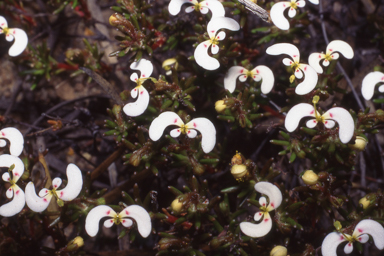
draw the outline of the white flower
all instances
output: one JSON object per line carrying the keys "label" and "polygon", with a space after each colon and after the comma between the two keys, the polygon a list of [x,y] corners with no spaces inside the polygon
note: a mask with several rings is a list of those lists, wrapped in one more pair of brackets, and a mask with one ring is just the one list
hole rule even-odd
{"label": "white flower", "polygon": [[301,103],[296,105],[290,109],[286,116],[285,121],[285,127],[289,132],[293,132],[297,127],[301,119],[305,117],[313,117],[316,119],[311,119],[305,123],[308,128],[314,128],[318,122],[322,122],[326,128],[330,129],[335,126],[335,120],[339,125],[339,137],[341,142],[345,144],[349,142],[353,136],[354,132],[354,121],[352,117],[348,111],[344,108],[336,107],[332,108],[326,112],[321,116],[317,110],[315,111],[318,100],[318,96],[315,96],[313,102],[315,106],[305,103]]}
{"label": "white flower", "polygon": [[294,76],[292,75],[290,79],[293,81],[294,77],[299,79],[303,78],[303,72],[304,74],[304,80],[298,84],[295,90],[296,94],[300,95],[304,95],[309,93],[317,86],[318,76],[315,70],[310,66],[306,64],[299,63],[300,59],[300,55],[299,51],[297,47],[291,44],[287,43],[280,43],[271,46],[267,48],[266,53],[272,55],[276,55],[285,54],[289,55],[292,59],[286,58],[283,59],[283,64],[291,67],[294,71]]}
{"label": "white flower", "polygon": [[[384,73],[377,71],[373,71],[375,72],[368,73],[364,78],[362,82],[362,86],[361,91],[363,96],[366,100],[370,100],[373,97],[375,85],[379,83],[384,83]],[[384,92],[384,84],[381,84],[378,89],[380,92]]]}
{"label": "white flower", "polygon": [[22,152],[23,151],[24,141],[23,136],[19,130],[15,128],[11,127],[9,127],[1,130],[0,131],[0,147],[5,147],[7,143],[4,139],[7,139],[10,143],[9,150],[11,155],[15,156],[19,156]]}
{"label": "white flower", "polygon": [[153,71],[153,66],[151,62],[145,59],[141,59],[137,62],[133,62],[129,67],[134,70],[139,70],[141,74],[139,79],[137,73],[133,73],[130,78],[132,81],[137,83],[137,86],[131,91],[131,95],[133,98],[137,98],[136,102],[126,104],[123,108],[124,113],[129,116],[133,116],[133,117],[141,115],[147,109],[150,99],[148,91],[141,85],[149,78]]}
{"label": "white flower", "polygon": [[271,230],[272,226],[272,221],[271,217],[269,213],[279,207],[282,201],[282,194],[278,187],[277,187],[271,183],[267,182],[258,182],[255,186],[255,190],[259,192],[268,196],[269,200],[269,204],[267,206],[267,201],[265,197],[260,197],[259,202],[261,206],[260,211],[255,213],[254,218],[255,221],[261,221],[259,224],[255,224],[248,222],[244,222],[240,223],[240,228],[243,233],[248,236],[255,238],[265,236]]}
{"label": "white flower", "polygon": [[[275,26],[283,30],[288,30],[290,27],[289,21],[285,18],[284,13],[284,11],[288,8],[289,8],[288,15],[291,19],[292,18],[296,15],[296,10],[299,6],[301,8],[305,6],[306,2],[303,0],[291,0],[290,2],[288,1],[284,1],[276,3],[272,6],[270,13],[271,19]],[[311,0],[312,3],[317,4],[318,4],[318,0]]]}
{"label": "white flower", "polygon": [[223,40],[226,35],[224,31],[217,32],[221,29],[227,29],[232,31],[236,31],[240,29],[238,22],[233,19],[225,17],[217,17],[211,19],[207,26],[207,31],[210,39],[203,42],[199,44],[196,48],[194,53],[194,57],[198,65],[199,65],[205,69],[210,70],[215,70],[219,68],[220,64],[218,60],[208,55],[208,49],[211,48],[211,53],[216,55],[219,51],[219,41]]}
{"label": "white flower", "polygon": [[3,16],[0,16],[0,34],[5,34],[6,38],[6,40],[10,42],[14,40],[14,44],[10,47],[9,51],[9,55],[13,57],[20,55],[25,49],[28,43],[28,39],[27,35],[23,30],[16,28],[8,28],[8,24],[6,20]]}
{"label": "white flower", "polygon": [[211,121],[205,118],[196,118],[185,124],[177,114],[173,112],[164,112],[154,119],[149,128],[149,137],[154,141],[159,140],[163,133],[165,128],[170,125],[175,125],[180,128],[173,129],[169,134],[173,137],[178,137],[181,133],[185,134],[190,138],[194,138],[197,134],[196,130],[202,134],[202,140],[201,144],[202,148],[205,153],[209,153],[214,147],[216,142],[216,131],[214,126]]}
{"label": "white flower", "polygon": [[61,178],[56,177],[52,182],[53,189],[51,190],[44,188],[39,192],[39,196],[36,195],[35,188],[33,182],[29,182],[25,188],[26,194],[26,203],[30,209],[36,212],[41,212],[45,210],[48,206],[52,198],[55,197],[59,206],[63,206],[64,205],[63,201],[70,201],[76,198],[79,194],[82,188],[83,182],[82,175],[80,169],[74,164],[69,164],[67,167],[66,173],[68,180],[68,182],[65,188],[61,190],[58,190],[62,182]]}
{"label": "white flower", "polygon": [[312,53],[309,57],[309,58],[308,62],[311,67],[315,69],[317,73],[323,73],[323,70],[320,65],[320,61],[323,60],[322,64],[327,67],[330,63],[330,61],[335,60],[339,58],[339,54],[335,52],[337,52],[341,53],[344,57],[348,59],[352,59],[354,55],[354,53],[352,47],[347,43],[343,41],[339,40],[335,40],[331,42],[327,46],[326,50],[326,54],[322,53]]}
{"label": "white flower", "polygon": [[224,86],[228,91],[232,93],[235,89],[236,85],[236,79],[239,77],[240,82],[245,82],[249,76],[257,82],[261,81],[262,79],[261,90],[263,94],[268,94],[272,90],[274,83],[274,76],[272,71],[268,67],[263,65],[259,65],[250,71],[240,66],[234,66],[230,68],[225,76],[224,81]]}
{"label": "white flower", "polygon": [[168,9],[171,15],[176,15],[180,12],[181,8],[181,6],[185,3],[189,3],[193,5],[188,7],[185,10],[185,12],[189,13],[195,10],[195,11],[199,11],[203,14],[207,14],[210,9],[212,13],[212,18],[217,17],[224,17],[225,15],[225,10],[222,4],[217,0],[206,0],[199,3],[197,0],[171,0],[169,4]]}
{"label": "white flower", "polygon": [[361,243],[366,243],[369,239],[369,235],[371,235],[376,246],[380,250],[384,249],[384,228],[377,222],[373,220],[366,219],[359,222],[356,226],[352,235],[345,234],[337,232],[333,232],[327,235],[324,240],[321,248],[323,256],[337,256],[336,252],[338,245],[343,242],[348,241],[348,242],[344,248],[344,252],[349,255],[353,250],[353,242],[357,241]]}
{"label": "white flower", "polygon": [[13,200],[10,202],[1,206],[0,209],[0,215],[6,217],[13,216],[18,213],[24,208],[25,202],[25,195],[21,188],[16,184],[24,172],[24,165],[20,158],[12,155],[4,154],[0,156],[0,167],[5,167],[9,168],[14,165],[14,167],[11,172],[13,173],[11,178],[9,172],[7,172],[2,175],[2,179],[6,182],[8,182],[12,185],[7,189],[6,194],[7,198],[11,199],[13,196]]}
{"label": "white flower", "polygon": [[129,227],[133,225],[133,222],[130,218],[134,219],[137,224],[138,230],[141,236],[145,238],[148,237],[152,229],[151,219],[147,211],[142,207],[137,205],[133,205],[129,206],[124,209],[118,214],[110,207],[105,205],[99,205],[92,209],[88,214],[86,218],[85,225],[85,229],[89,236],[94,237],[98,232],[100,219],[104,217],[110,217],[113,219],[109,219],[104,222],[104,227],[110,228],[114,223],[117,225],[121,223],[124,227]]}

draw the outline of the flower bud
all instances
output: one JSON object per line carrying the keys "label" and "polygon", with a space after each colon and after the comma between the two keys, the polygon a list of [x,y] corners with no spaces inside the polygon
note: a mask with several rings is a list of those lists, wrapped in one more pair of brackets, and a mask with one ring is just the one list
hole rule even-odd
{"label": "flower bud", "polygon": [[171,59],[166,59],[162,64],[162,68],[166,71],[166,75],[171,75],[172,73],[171,68],[174,64],[174,68],[177,70],[178,66],[178,62],[177,62],[176,58],[169,58]]}
{"label": "flower bud", "polygon": [[171,204],[171,208],[174,213],[177,213],[181,212],[183,205],[182,201],[181,203],[179,199],[180,198],[176,198]]}
{"label": "flower bud", "polygon": [[116,24],[114,23],[118,20],[116,16],[116,12],[115,14],[113,14],[109,17],[109,21],[110,25],[115,26]]}
{"label": "flower bud", "polygon": [[278,245],[279,246],[275,246],[272,250],[271,249],[270,256],[285,256],[287,255],[287,251],[286,247]]}
{"label": "flower bud", "polygon": [[216,101],[215,106],[216,111],[219,113],[223,112],[225,110],[227,106],[225,105],[224,100],[218,100],[220,101]]}
{"label": "flower bud", "polygon": [[78,236],[76,237],[68,243],[67,247],[66,247],[65,251],[72,252],[70,251],[75,251],[77,250],[84,245],[84,241],[82,237]]}
{"label": "flower bud", "polygon": [[365,209],[370,205],[370,201],[366,199],[368,198],[364,197],[359,200],[359,205],[360,203],[363,207],[363,209]]}
{"label": "flower bud", "polygon": [[242,164],[239,165],[235,164],[237,165],[233,165],[231,169],[231,173],[233,176],[237,181],[241,181],[245,178],[247,177],[248,173],[247,167],[246,166]]}
{"label": "flower bud", "polygon": [[309,185],[313,185],[316,184],[319,178],[318,175],[311,170],[308,170],[303,174],[302,179],[303,180],[305,184]]}
{"label": "flower bud", "polygon": [[348,145],[351,149],[359,151],[363,151],[368,143],[368,142],[364,137],[360,136],[356,136],[355,144],[348,144]]}
{"label": "flower bud", "polygon": [[240,153],[237,152],[232,158],[231,161],[231,165],[241,165],[243,163],[243,159]]}

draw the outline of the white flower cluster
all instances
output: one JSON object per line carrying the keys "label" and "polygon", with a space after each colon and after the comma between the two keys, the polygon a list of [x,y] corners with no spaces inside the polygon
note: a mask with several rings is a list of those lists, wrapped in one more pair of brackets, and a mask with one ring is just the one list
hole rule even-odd
{"label": "white flower cluster", "polygon": [[9,28],[6,19],[2,16],[0,16],[0,34],[5,34],[6,38],[6,40],[10,42],[14,41],[13,45],[10,47],[9,51],[9,55],[13,57],[20,55],[25,49],[28,43],[28,39],[27,34],[23,30],[16,28]]}

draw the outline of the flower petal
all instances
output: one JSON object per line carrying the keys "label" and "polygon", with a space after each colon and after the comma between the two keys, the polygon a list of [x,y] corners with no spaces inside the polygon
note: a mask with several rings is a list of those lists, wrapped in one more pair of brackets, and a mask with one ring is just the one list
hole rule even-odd
{"label": "flower petal", "polygon": [[138,77],[137,73],[132,73],[130,77],[130,79],[131,81],[136,83],[138,81]]}
{"label": "flower petal", "polygon": [[323,70],[321,66],[320,65],[320,61],[325,58],[324,54],[318,53],[311,53],[308,60],[308,64],[318,73],[322,74],[323,72]]}
{"label": "flower petal", "polygon": [[353,243],[349,242],[345,245],[344,249],[344,253],[346,254],[350,254],[353,250]]}
{"label": "flower petal", "polygon": [[256,212],[254,216],[254,220],[256,221],[260,221],[264,214],[265,213],[258,211],[260,212]]}
{"label": "flower petal", "polygon": [[209,40],[208,40],[199,44],[196,48],[194,52],[194,57],[198,65],[207,70],[215,70],[219,68],[220,64],[218,60],[208,55],[208,49],[211,44]]}
{"label": "flower petal", "polygon": [[99,205],[92,209],[88,214],[85,221],[85,229],[89,236],[94,237],[98,233],[99,227],[99,223],[101,218],[109,216],[111,217],[115,217],[117,215],[115,211],[110,207],[105,205]]}
{"label": "flower petal", "polygon": [[288,15],[291,19],[292,18],[296,15],[296,10],[295,9],[291,7],[290,9],[289,7]]}
{"label": "flower petal", "polygon": [[333,128],[335,126],[335,122],[331,120],[328,120],[324,121],[324,126],[329,129]]}
{"label": "flower petal", "polygon": [[152,229],[151,219],[147,211],[142,207],[138,205],[132,205],[127,207],[118,215],[122,218],[127,217],[131,218],[135,220],[137,224],[138,230],[141,236],[145,238],[149,236]]}
{"label": "flower petal", "polygon": [[216,34],[217,31],[221,29],[227,29],[232,31],[236,31],[240,29],[240,27],[239,23],[235,20],[231,18],[225,17],[215,17],[211,19],[207,26],[207,31],[211,38],[211,35]]}
{"label": "flower petal", "polygon": [[65,188],[61,190],[57,190],[56,192],[59,197],[60,198],[65,201],[70,201],[76,198],[80,193],[82,189],[83,182],[81,170],[74,164],[73,165],[72,163],[67,166],[66,173],[68,181],[68,182]]}
{"label": "flower petal", "polygon": [[195,6],[187,6],[189,7],[185,8],[185,12],[188,13],[190,13],[194,11],[195,10]]}
{"label": "flower petal", "polygon": [[155,141],[159,140],[163,133],[165,128],[170,125],[176,125],[180,127],[180,126],[184,124],[184,123],[177,114],[173,112],[168,111],[161,114],[156,118],[153,120],[149,128],[149,136],[151,140]]}
{"label": "flower petal", "polygon": [[10,144],[10,149],[9,147],[10,153],[11,155],[18,156],[22,153],[24,144],[23,134],[22,136],[21,132],[17,129],[12,127],[8,127],[1,130],[0,131],[0,138],[4,138],[8,140],[9,140]]}
{"label": "flower petal", "polygon": [[308,0],[312,3],[315,4],[319,4],[319,0]]}
{"label": "flower petal", "polygon": [[223,31],[221,31],[217,34],[216,39],[220,41],[221,41],[225,39],[226,35],[227,34]]}
{"label": "flower petal", "polygon": [[105,220],[103,225],[105,226],[103,227],[109,228],[113,226],[114,222],[114,220],[112,219],[107,219],[109,220]]}
{"label": "flower petal", "polygon": [[271,9],[270,14],[271,19],[275,26],[282,30],[288,30],[290,27],[289,21],[285,18],[284,14],[284,10],[289,7],[290,7],[290,2],[282,1],[284,2],[279,2],[274,4]]}
{"label": "flower petal", "polygon": [[190,2],[190,0],[171,0],[168,6],[168,9],[170,14],[175,16],[176,15],[180,12],[181,8],[181,6],[185,3]]}
{"label": "flower petal", "polygon": [[58,188],[59,188],[62,183],[62,179],[57,177],[56,178],[52,180],[52,184],[53,188],[57,189]]}
{"label": "flower petal", "polygon": [[14,192],[12,187],[9,187],[6,192],[6,196],[9,200],[10,199],[13,197],[13,192]]}
{"label": "flower petal", "polygon": [[295,77],[299,79],[302,79],[303,77],[303,72],[298,68],[297,67],[294,73]]}
{"label": "flower petal", "polygon": [[5,182],[10,182],[10,176],[8,172],[4,172],[6,173],[3,173],[2,178]]}
{"label": "flower petal", "polygon": [[177,128],[172,130],[171,131],[170,133],[171,137],[175,138],[179,136],[181,132],[181,128]]}
{"label": "flower petal", "polygon": [[[299,62],[300,58],[300,54],[299,50],[295,45],[287,43],[279,43],[271,46],[266,49],[266,53],[270,55],[277,55],[286,54],[290,56],[294,61],[295,62]],[[280,4],[278,3],[273,6]]]}
{"label": "flower petal", "polygon": [[9,33],[13,33],[12,34],[14,38],[14,42],[10,49],[9,50],[9,55],[13,57],[20,55],[25,49],[28,43],[28,39],[27,35],[23,30],[16,28],[12,29],[10,29]]}
{"label": "flower petal", "polygon": [[361,234],[367,234],[371,236],[377,248],[380,250],[384,249],[384,230],[383,226],[379,223],[373,220],[367,219],[360,221],[356,226],[353,233],[353,236],[358,236]]}
{"label": "flower petal", "polygon": [[203,14],[207,14],[209,10],[208,8],[204,7],[200,7],[200,12]]}
{"label": "flower petal", "polygon": [[202,6],[206,6],[212,13],[212,18],[219,17],[224,17],[225,15],[225,10],[221,2],[220,2],[216,0],[207,0],[200,3]]}
{"label": "flower petal", "polygon": [[338,245],[346,240],[342,234],[337,232],[333,232],[329,234],[328,234],[323,241],[321,248],[322,254],[324,256],[337,256],[336,252]]}
{"label": "flower petal", "polygon": [[[269,67],[262,65],[258,65],[260,66],[255,67],[252,71],[261,76],[262,81],[261,86],[261,92],[264,94],[268,94],[272,89],[275,81],[273,73]],[[256,81],[257,81],[260,79],[256,76],[252,78]]]}
{"label": "flower petal", "polygon": [[138,95],[138,97],[136,101],[131,103],[126,104],[123,108],[123,110],[126,115],[134,117],[143,114],[147,108],[149,104],[150,97],[148,91],[143,86],[135,87],[134,91],[137,87]]}
{"label": "flower petal", "polygon": [[372,97],[374,93],[374,89],[376,84],[380,82],[384,82],[384,73],[377,71],[373,71],[375,72],[368,73],[364,78],[362,82],[362,86],[361,91],[363,96],[366,100],[370,100]]}
{"label": "flower petal", "polygon": [[40,197],[44,197],[48,194],[50,190],[46,189],[48,188],[44,188],[40,190],[38,194],[39,196]]}
{"label": "flower petal", "polygon": [[[239,76],[242,75],[248,71],[244,68],[240,66],[234,66],[229,69],[224,78],[224,88],[228,90],[228,91],[232,93],[235,90],[236,86],[236,81]],[[247,78],[246,76],[245,79]]]}
{"label": "flower petal", "polygon": [[21,211],[24,208],[25,204],[25,195],[24,193],[19,186],[15,185],[14,185],[13,189],[14,191],[14,195],[13,200],[8,203],[1,206],[0,209],[0,215],[6,217],[10,217],[15,215]]}
{"label": "flower petal", "polygon": [[131,227],[133,225],[133,221],[130,219],[123,219],[122,221],[121,219],[121,224],[125,227]]}
{"label": "flower petal", "polygon": [[[29,182],[26,187],[25,190],[25,200],[27,205],[32,211],[37,212],[41,212],[45,210],[48,206],[51,200],[52,196],[53,195],[48,194],[44,197],[41,197],[37,196],[33,182]],[[43,189],[39,194],[42,194]]]}
{"label": "flower petal", "polygon": [[261,198],[260,196],[259,203],[260,205],[266,207],[267,206],[267,202],[266,198],[262,196]]}
{"label": "flower petal", "polygon": [[[269,233],[272,227],[272,221],[268,214],[264,214],[264,218],[260,223],[256,224],[255,224],[248,222],[244,222],[240,223],[240,228],[243,233],[248,236],[253,238],[262,237]],[[266,215],[268,215],[268,218],[266,218]]]}
{"label": "flower petal", "polygon": [[7,154],[2,154],[4,155],[0,155],[0,167],[6,167],[8,168],[14,165],[14,167],[12,171],[12,180],[16,183],[23,174],[24,172],[24,164],[21,159],[15,156]]}
{"label": "flower petal", "polygon": [[197,132],[196,131],[192,129],[188,129],[187,134],[188,137],[191,138],[195,138],[197,136]]}
{"label": "flower petal", "polygon": [[283,61],[282,61],[285,66],[290,66],[294,63],[293,62],[290,58],[284,58]]}
{"label": "flower petal", "polygon": [[316,119],[310,119],[312,120],[308,120],[306,123],[306,126],[309,128],[314,128],[317,124],[318,123]]}
{"label": "flower petal", "polygon": [[141,58],[138,62],[133,62],[130,66],[131,69],[135,70],[139,70],[141,74],[140,77],[141,78],[146,78],[150,77],[153,71],[153,66],[151,62],[151,61]]}
{"label": "flower petal", "polygon": [[0,27],[3,28],[8,28],[8,24],[6,20],[3,16],[0,16]]}
{"label": "flower petal", "polygon": [[306,64],[299,64],[300,68],[304,73],[304,80],[299,84],[297,86],[295,90],[295,93],[299,95],[303,95],[307,94],[313,90],[316,86],[318,81],[318,76],[316,71],[310,66]]}
{"label": "flower petal", "polygon": [[278,208],[280,205],[282,201],[282,194],[279,188],[271,183],[267,182],[257,182],[255,186],[255,190],[263,194],[268,196],[269,200],[269,207],[271,207],[274,209]]}
{"label": "flower petal", "polygon": [[354,121],[351,115],[346,109],[338,107],[334,107],[329,110],[325,113],[323,114],[323,118],[327,119],[325,120],[331,119],[336,121],[339,125],[339,137],[341,142],[345,144],[349,142],[353,136],[355,127],[354,125]]}
{"label": "flower petal", "polygon": [[291,108],[287,114],[285,120],[285,127],[289,132],[293,132],[297,127],[299,123],[302,118],[308,116],[315,117],[314,107],[312,105],[305,103],[300,103]]}
{"label": "flower petal", "polygon": [[185,125],[189,129],[194,129],[198,130],[201,134],[202,136],[202,140],[201,144],[202,148],[205,153],[209,153],[214,148],[216,141],[216,130],[213,124],[209,119],[205,118],[195,118]]}
{"label": "flower petal", "polygon": [[[352,59],[354,55],[354,52],[351,46],[347,43],[341,40],[334,40],[329,43],[326,50],[327,53],[330,54],[337,51],[337,52],[341,53],[344,57],[348,59]],[[335,55],[334,59],[337,59]]]}
{"label": "flower petal", "polygon": [[211,52],[213,55],[218,53],[219,51],[219,46],[215,44],[212,44],[211,47]]}
{"label": "flower petal", "polygon": [[369,235],[365,234],[363,234],[358,237],[358,241],[361,243],[366,243],[369,239]]}

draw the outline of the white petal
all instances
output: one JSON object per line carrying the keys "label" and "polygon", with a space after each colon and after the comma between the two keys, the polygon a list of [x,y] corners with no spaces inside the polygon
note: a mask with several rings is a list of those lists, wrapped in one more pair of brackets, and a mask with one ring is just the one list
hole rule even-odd
{"label": "white petal", "polygon": [[130,80],[136,83],[138,79],[138,77],[137,73],[132,73],[130,77]]}
{"label": "white petal", "polygon": [[[348,59],[352,59],[354,55],[354,52],[351,46],[347,43],[343,41],[339,40],[334,40],[329,43],[326,50],[328,54],[329,53],[337,52],[341,53],[344,57]],[[335,55],[334,59],[337,59]]]}
{"label": "white petal", "polygon": [[315,117],[314,107],[312,105],[305,103],[300,103],[291,108],[287,114],[285,120],[285,127],[289,132],[293,132],[297,127],[299,123],[302,118],[308,116]]}
{"label": "white petal", "polygon": [[282,61],[285,66],[291,66],[292,63],[293,65],[293,61],[292,60],[288,58],[284,58],[283,61]]}
{"label": "white petal", "polygon": [[13,200],[8,203],[1,206],[0,209],[0,215],[5,217],[9,217],[13,216],[18,213],[24,208],[25,204],[25,195],[23,191],[16,185],[14,185],[14,195]]}
{"label": "white petal", "polygon": [[[277,55],[286,54],[290,56],[293,60],[294,62],[298,62],[300,59],[300,53],[298,49],[295,45],[287,43],[279,43],[271,46],[266,49],[266,53],[270,55]],[[280,4],[278,3],[273,6]]]}
{"label": "white petal", "polygon": [[296,9],[292,8],[289,8],[288,15],[291,19],[292,18],[296,15]]}
{"label": "white petal", "polygon": [[[37,212],[41,212],[45,210],[48,206],[51,200],[52,196],[53,195],[46,195],[44,198],[37,196],[33,182],[29,182],[26,187],[25,190],[25,200],[28,207],[33,211]],[[39,194],[43,194],[41,192],[41,190]]]}
{"label": "white petal", "polygon": [[219,46],[218,45],[212,44],[211,47],[211,52],[213,55],[218,53],[219,51]]}
{"label": "white petal", "polygon": [[240,223],[240,228],[243,233],[248,236],[253,238],[262,237],[269,233],[272,227],[272,221],[269,217],[269,215],[268,218],[265,218],[265,215],[267,215],[267,214],[264,214],[264,219],[259,223],[258,224],[254,224],[249,222],[244,222]]}
{"label": "white petal", "polygon": [[149,136],[151,140],[155,141],[159,140],[163,133],[165,128],[170,125],[176,125],[180,127],[180,126],[184,124],[184,123],[177,114],[173,112],[168,111],[161,114],[156,118],[153,120],[149,128]]}
{"label": "white petal", "polygon": [[319,4],[319,0],[308,0],[312,3],[315,4]]}
{"label": "white petal", "polygon": [[6,196],[9,200],[10,199],[13,197],[13,188],[11,187],[9,187],[6,192]]}
{"label": "white petal", "polygon": [[260,196],[259,203],[260,205],[266,207],[267,207],[267,202],[266,198],[262,196],[261,198]]}
{"label": "white petal", "polygon": [[207,14],[209,10],[208,8],[202,7],[201,6],[200,11],[202,14]]}
{"label": "white petal", "polygon": [[307,94],[313,90],[316,86],[318,81],[318,77],[317,73],[311,66],[304,64],[300,64],[300,68],[304,73],[304,80],[299,84],[297,86],[295,90],[295,93],[299,95],[303,95]]}
{"label": "white petal", "polygon": [[208,40],[199,44],[196,48],[194,53],[194,57],[198,65],[207,70],[215,70],[219,68],[220,64],[218,60],[208,55],[208,49],[211,44]]}
{"label": "white petal", "polygon": [[105,226],[103,227],[109,228],[113,226],[114,222],[114,220],[112,219],[107,219],[109,220],[105,220],[103,225]]}
{"label": "white petal", "polygon": [[339,125],[339,137],[341,142],[345,144],[346,143],[348,143],[353,136],[354,132],[354,121],[351,115],[346,109],[338,107],[334,107],[336,108],[332,108],[325,113],[324,112],[323,116],[326,120],[331,119],[335,120]]}
{"label": "white petal", "polygon": [[374,93],[374,89],[376,84],[380,82],[384,82],[384,73],[377,71],[373,71],[375,72],[368,73],[364,78],[362,82],[362,86],[361,91],[363,96],[366,100],[370,100],[372,97]]}
{"label": "white petal", "polygon": [[339,54],[337,53],[333,53],[331,56],[332,59],[335,60],[339,58]]}
{"label": "white petal", "polygon": [[65,188],[61,190],[57,190],[56,192],[59,197],[60,198],[65,201],[70,201],[74,199],[78,196],[81,191],[83,183],[82,175],[81,171],[76,165],[71,163],[67,166],[66,173],[68,181],[67,184]]}
{"label": "white petal", "polygon": [[357,236],[360,234],[368,234],[372,237],[375,244],[378,249],[380,250],[384,249],[384,230],[383,226],[379,223],[373,220],[366,219],[361,221],[356,225],[353,235]]}
{"label": "white petal", "polygon": [[133,221],[130,219],[123,219],[122,221],[121,219],[121,224],[125,227],[131,227],[133,225]]}
{"label": "white petal", "polygon": [[279,2],[274,4],[271,9],[270,14],[271,19],[275,26],[282,30],[288,30],[290,26],[289,22],[288,21],[284,16],[284,10],[289,7],[290,7],[290,2],[282,1],[284,2]]}
{"label": "white petal", "polygon": [[234,66],[229,69],[224,78],[224,88],[228,90],[228,91],[232,93],[235,90],[236,86],[236,81],[239,76],[242,75],[248,71],[244,68],[240,66]]}
{"label": "white petal", "polygon": [[201,144],[202,148],[205,153],[209,153],[214,148],[216,141],[216,130],[213,124],[209,119],[205,118],[195,118],[185,125],[190,129],[190,128],[198,130],[201,134],[202,136],[202,140]]}
{"label": "white petal", "polygon": [[0,167],[5,167],[9,168],[10,166],[14,164],[15,167],[14,168],[12,171],[12,180],[16,183],[23,174],[24,172],[24,165],[21,159],[15,156],[6,154],[2,154],[4,155],[0,155]]}
{"label": "white petal", "polygon": [[10,29],[10,34],[11,32],[13,36],[15,41],[9,50],[9,55],[13,57],[20,55],[25,49],[28,43],[28,39],[27,35],[23,30],[16,28],[12,29]]}
{"label": "white petal", "polygon": [[239,81],[244,82],[247,80],[248,76],[246,75],[242,75],[239,77]]}
{"label": "white petal", "polygon": [[131,97],[133,98],[137,98],[139,89],[141,86],[136,86],[135,88],[131,90]]}
{"label": "white petal", "polygon": [[8,28],[8,24],[6,20],[3,16],[0,16],[0,27],[4,28]]}
{"label": "white petal", "polygon": [[300,0],[296,2],[296,4],[297,6],[302,8],[303,7],[307,4],[306,3],[304,0]]}
{"label": "white petal", "polygon": [[6,40],[9,42],[12,42],[14,40],[14,36],[12,34],[8,33],[6,36]]}
{"label": "white petal", "polygon": [[150,77],[153,71],[153,66],[151,62],[151,61],[145,59],[141,59],[137,62],[133,62],[130,66],[131,69],[135,70],[139,70],[141,73],[140,78],[146,78]]}
{"label": "white petal", "polygon": [[188,6],[185,10],[186,13],[190,13],[194,11],[195,10],[195,6]]}
{"label": "white petal", "polygon": [[[274,209],[278,208],[280,205],[282,201],[282,194],[279,188],[271,183],[267,182],[257,182],[255,186],[255,190],[263,194],[268,196],[269,200],[269,207],[271,207]],[[263,222],[265,221],[264,219]]]}
{"label": "white petal", "polygon": [[138,97],[136,101],[135,102],[126,104],[123,108],[124,113],[129,116],[134,116],[132,117],[138,116],[144,113],[147,108],[149,104],[150,97],[148,91],[142,86],[138,86],[140,87],[136,87],[138,92]]}
{"label": "white petal", "polygon": [[366,243],[369,239],[369,235],[365,234],[363,234],[358,237],[358,241],[361,243]]}
{"label": "white petal", "polygon": [[261,86],[261,90],[263,94],[268,94],[272,89],[275,81],[273,73],[269,67],[262,65],[258,65],[260,66],[255,67],[252,71],[259,75],[257,76],[252,78],[256,81],[257,81],[260,79],[258,76],[260,76],[261,77],[262,81]]}
{"label": "white petal", "polygon": [[205,6],[211,10],[212,14],[212,18],[217,17],[221,17],[225,16],[225,10],[221,2],[220,2],[216,0],[207,0],[200,3],[203,6]]}
{"label": "white petal", "polygon": [[171,0],[171,1],[168,6],[169,13],[172,15],[176,15],[180,12],[181,8],[181,7],[184,3],[191,2],[188,0]]}
{"label": "white petal", "polygon": [[187,134],[188,137],[191,138],[195,138],[197,136],[197,132],[196,131],[192,129],[188,129]]}
{"label": "white petal", "polygon": [[0,147],[4,147],[8,144],[7,143],[5,140],[1,139],[0,140]]}
{"label": "white petal", "polygon": [[217,33],[218,30],[223,29],[227,29],[232,31],[236,31],[240,29],[240,27],[239,23],[235,20],[231,18],[225,17],[215,17],[211,19],[207,26],[207,31],[210,36],[210,38]]}
{"label": "white petal", "polygon": [[323,241],[321,248],[322,254],[324,256],[337,256],[336,252],[338,245],[346,240],[342,234],[337,232],[333,232],[329,234],[328,234]]}
{"label": "white petal", "polygon": [[62,183],[62,182],[61,178],[56,177],[56,178],[52,180],[52,184],[53,188],[57,189],[58,188],[59,188]]}
{"label": "white petal", "polygon": [[44,197],[48,194],[50,190],[46,189],[48,188],[44,188],[40,190],[38,194],[39,196],[40,197]]}
{"label": "white petal", "polygon": [[264,214],[263,212],[256,212],[254,216],[254,220],[256,221],[260,221]]}
{"label": "white petal", "polygon": [[330,129],[334,127],[335,126],[335,122],[331,120],[327,120],[323,122],[325,123],[324,124],[326,128]]}
{"label": "white petal", "polygon": [[5,182],[10,182],[10,176],[8,172],[4,172],[6,173],[3,173],[2,178]]}
{"label": "white petal", "polygon": [[225,39],[226,35],[227,34],[223,31],[221,31],[217,34],[216,39],[220,41],[221,41]]}
{"label": "white petal", "polygon": [[384,85],[380,85],[378,88],[379,92],[384,92]]}
{"label": "white petal", "polygon": [[353,243],[348,242],[345,246],[344,249],[344,253],[346,254],[350,254],[353,250]]}
{"label": "white petal", "polygon": [[138,230],[141,236],[145,238],[148,237],[152,229],[151,219],[147,211],[142,207],[138,205],[132,205],[127,207],[118,215],[123,218],[128,217],[134,219],[137,224]]}
{"label": "white petal", "polygon": [[303,78],[303,72],[298,68],[296,68],[296,70],[294,72],[296,78],[301,79]]}
{"label": "white petal", "polygon": [[109,216],[111,217],[115,217],[117,215],[115,211],[110,207],[105,205],[99,205],[92,209],[88,214],[85,221],[85,229],[89,236],[94,237],[98,233],[99,227],[99,223],[101,218]]}
{"label": "white petal", "polygon": [[320,67],[320,62],[324,57],[324,55],[320,53],[311,53],[308,60],[308,64],[318,73],[322,74],[323,72],[323,70],[321,66]]}
{"label": "white petal", "polygon": [[309,128],[314,128],[317,124],[318,123],[316,119],[310,119],[312,120],[308,120],[306,123],[306,126]]}
{"label": "white petal", "polygon": [[19,156],[22,153],[23,149],[24,141],[23,136],[19,130],[15,128],[11,127],[10,127],[0,130],[0,138],[5,138],[9,140],[10,144],[10,154],[15,156]]}
{"label": "white petal", "polygon": [[175,138],[179,136],[181,132],[181,128],[177,128],[172,130],[171,131],[170,133],[171,137]]}

